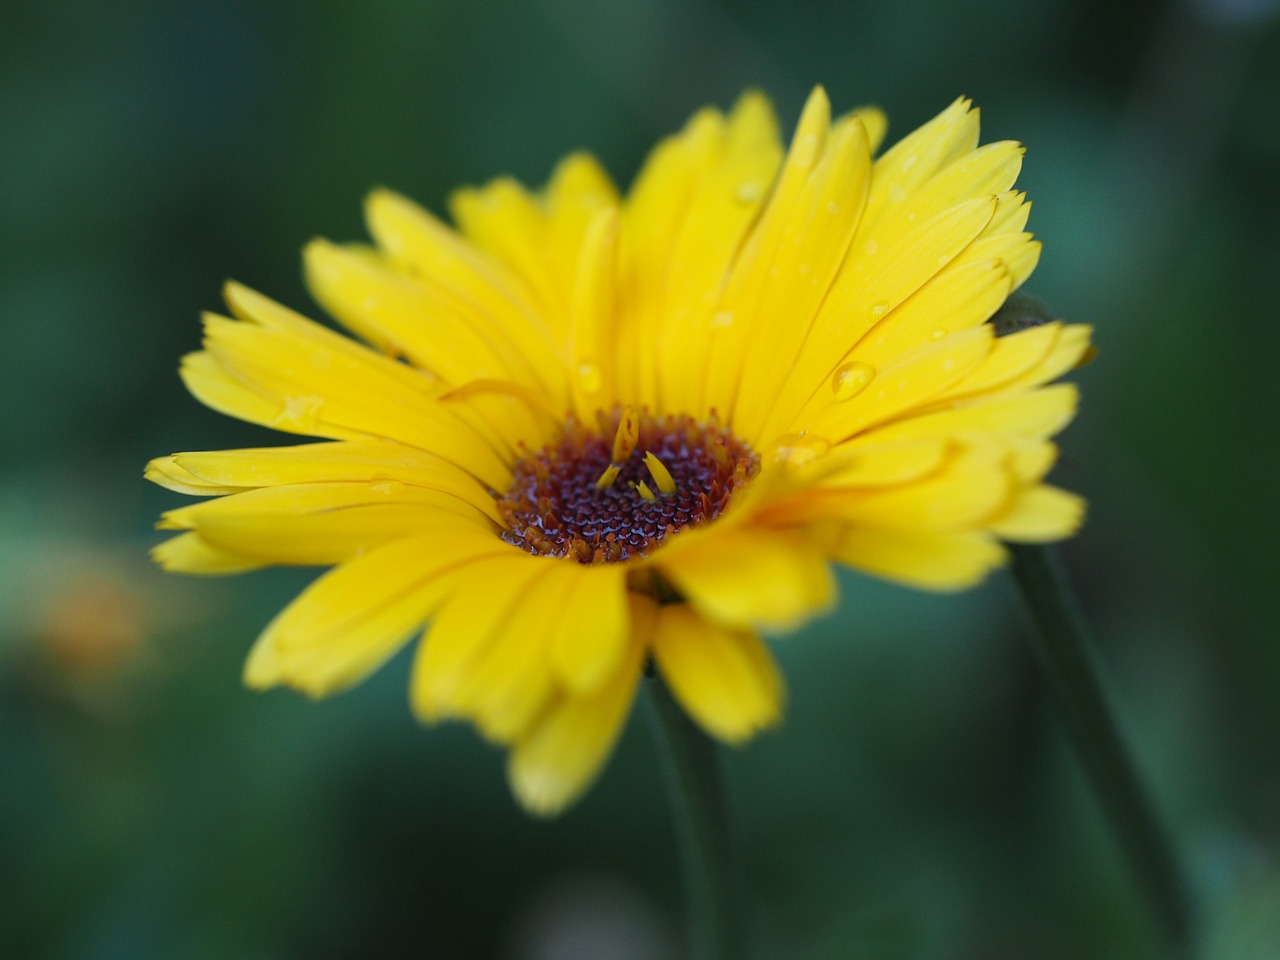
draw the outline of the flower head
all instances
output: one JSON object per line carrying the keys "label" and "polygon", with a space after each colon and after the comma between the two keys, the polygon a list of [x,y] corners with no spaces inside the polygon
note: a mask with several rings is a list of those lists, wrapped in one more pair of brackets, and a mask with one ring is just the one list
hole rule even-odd
{"label": "flower head", "polygon": [[625,197],[589,155],[569,156],[538,193],[505,178],[453,195],[453,228],[398,195],[379,189],[366,205],[373,247],[314,242],[305,249],[306,277],[320,304],[359,341],[325,328],[234,282],[225,289],[231,316],[206,317],[204,349],[185,358],[181,375],[201,402],[238,418],[326,441],[271,448],[180,454],[152,461],[147,476],[171,489],[213,498],[165,513],[160,527],[181,532],[155,550],[165,568],[192,573],[230,573],[276,564],[332,566],[268,625],[248,657],[246,681],[255,688],[286,684],[319,697],[362,680],[422,629],[412,669],[411,706],[426,721],[462,717],[509,750],[510,783],[528,809],[554,813],[581,793],[599,770],[625,719],[645,662],[652,660],[690,716],[715,737],[738,743],[779,719],[784,686],[758,631],[789,629],[833,604],[832,561],[927,590],[974,585],[1005,556],[999,540],[1057,540],[1079,525],[1082,501],[1041,481],[1056,456],[1050,438],[1072,417],[1077,394],[1070,385],[1044,386],[1081,360],[1089,330],[1053,322],[998,338],[987,321],[1034,268],[1040,246],[1023,230],[1029,206],[1014,186],[1023,150],[1009,141],[978,147],[978,113],[963,99],[873,160],[886,123],[872,108],[833,119],[821,88],[811,95],[786,151],[767,101],[748,93],[727,116],[708,108],[654,150]]}

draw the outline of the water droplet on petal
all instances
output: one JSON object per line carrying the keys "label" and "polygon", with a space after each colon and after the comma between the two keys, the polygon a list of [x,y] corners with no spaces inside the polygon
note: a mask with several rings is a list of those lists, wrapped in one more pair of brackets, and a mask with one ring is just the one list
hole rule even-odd
{"label": "water droplet on petal", "polygon": [[732,311],[726,310],[715,312],[711,319],[710,324],[713,329],[726,329],[732,326],[734,322],[734,315]]}
{"label": "water droplet on petal", "polygon": [[602,377],[600,369],[597,364],[588,361],[580,364],[577,371],[581,388],[586,394],[594,394],[599,392],[602,384]]}
{"label": "water droplet on petal", "polygon": [[895,183],[890,186],[888,193],[889,200],[897,204],[906,198],[906,188],[900,183]]}
{"label": "water droplet on petal", "polygon": [[937,341],[947,337],[948,332],[945,328],[940,328],[933,330],[930,334],[930,340]]}
{"label": "water droplet on petal", "polygon": [[889,311],[890,307],[889,303],[885,301],[879,301],[872,305],[870,312],[872,319],[878,319],[882,317]]}
{"label": "water droplet on petal", "polygon": [[761,185],[757,182],[751,181],[747,181],[738,185],[735,195],[738,201],[744,203],[753,203],[760,199],[763,191]]}
{"label": "water droplet on petal", "polygon": [[803,432],[788,434],[778,439],[775,444],[774,459],[775,463],[798,467],[812,462],[827,452],[832,445],[824,438]]}
{"label": "water droplet on petal", "polygon": [[837,368],[832,377],[831,386],[836,402],[843,402],[851,399],[863,391],[875,377],[876,371],[871,365],[857,361],[853,361],[843,364]]}
{"label": "water droplet on petal", "polygon": [[838,203],[834,201],[828,201],[826,208],[828,213],[832,215],[838,214],[840,210],[840,207]]}
{"label": "water droplet on petal", "polygon": [[875,255],[878,251],[878,242],[873,239],[867,241],[864,248],[866,255],[871,256]]}

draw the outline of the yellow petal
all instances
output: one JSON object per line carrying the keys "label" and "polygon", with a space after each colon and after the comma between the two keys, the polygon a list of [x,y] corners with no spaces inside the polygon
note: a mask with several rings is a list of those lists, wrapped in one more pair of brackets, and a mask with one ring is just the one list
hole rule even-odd
{"label": "yellow petal", "polygon": [[430,395],[435,388],[421,376],[417,388],[403,378],[408,368],[349,342],[341,350],[285,330],[209,316],[206,320],[206,349],[226,376],[259,396],[259,403],[234,410],[235,414],[287,432],[346,439],[389,438],[427,449],[457,464],[498,489],[505,487],[510,475],[503,457],[468,424]]}
{"label": "yellow petal", "polygon": [[[636,637],[628,642],[623,662],[605,684],[591,694],[561,696],[513,745],[508,760],[508,778],[514,792],[526,809],[543,816],[555,815],[584,792],[595,779],[617,740],[632,704],[647,644]],[[632,604],[654,606],[647,598],[635,597]]]}
{"label": "yellow petal", "polygon": [[937,470],[945,460],[949,445],[945,440],[930,439],[919,441],[884,444],[862,441],[855,441],[833,448],[829,455],[818,460],[803,478],[813,485],[824,487],[879,487],[915,481]]}
{"label": "yellow petal", "polygon": [[558,676],[575,696],[591,694],[616,673],[627,646],[629,630],[626,581],[627,569],[618,563],[582,567],[558,618],[552,624],[551,649]]}
{"label": "yellow petal", "polygon": [[557,691],[554,653],[561,631],[582,628],[571,616],[571,602],[581,581],[582,566],[559,558],[542,561],[549,571],[534,588],[521,596],[512,612],[509,624],[498,632],[475,665],[458,697],[464,712],[485,736],[498,743],[510,743],[522,735],[551,701]]}
{"label": "yellow petal", "polygon": [[452,537],[455,531],[480,531],[494,543],[499,542],[493,526],[467,503],[445,493],[394,483],[316,483],[259,488],[165,512],[159,525],[164,529],[195,530],[210,544],[223,550],[279,564],[325,565],[345,561],[365,550],[394,539],[438,530],[441,538]]}
{"label": "yellow petal", "polygon": [[431,371],[447,383],[456,385],[484,377],[541,385],[528,361],[511,347],[507,336],[483,335],[484,319],[417,279],[394,270],[371,251],[314,240],[304,250],[307,282],[315,298],[327,311],[355,333],[392,356],[404,356],[420,368]]}
{"label": "yellow petal", "polygon": [[588,422],[598,409],[609,409],[616,398],[615,373],[609,348],[614,324],[614,308],[618,249],[618,217],[616,209],[610,207],[602,210],[590,224],[581,240],[569,303],[569,377],[574,406],[580,418]]}
{"label": "yellow petal", "polygon": [[859,527],[850,527],[840,533],[832,547],[833,558],[856,569],[911,586],[930,590],[951,591],[966,589],[982,581],[990,570],[1006,561],[1004,550],[987,534],[979,532],[939,533]]}
{"label": "yellow petal", "polygon": [[966,437],[1042,439],[1058,432],[1074,415],[1078,397],[1077,389],[1071,384],[1059,384],[1024,393],[1002,393],[996,396],[960,402],[951,407],[902,419],[869,432],[867,438],[879,442],[936,437]]}
{"label": "yellow petal", "polygon": [[635,308],[626,312],[618,353],[621,372],[632,355],[636,366],[635,401],[701,415],[706,367],[715,339],[725,324],[716,306],[725,278],[746,233],[770,195],[783,152],[773,111],[765,97],[750,92],[742,97],[726,120],[711,110],[698,114],[665,152],[655,153],[652,166],[646,165],[629,202],[638,229],[624,231],[624,242],[632,237],[622,302]]}
{"label": "yellow petal", "polygon": [[946,391],[947,398],[972,396],[995,391],[1012,384],[1023,374],[1040,364],[1053,349],[1062,332],[1061,324],[1050,323],[1001,337],[996,340],[990,353],[979,366]]}
{"label": "yellow petal", "polygon": [[411,703],[416,715],[428,722],[467,714],[462,695],[484,657],[505,631],[522,638],[526,627],[517,615],[526,595],[545,589],[545,582],[555,571],[556,561],[531,557],[512,551],[477,562],[459,577],[448,600],[433,621],[416,656],[411,681]]}
{"label": "yellow petal", "polygon": [[843,262],[848,245],[859,222],[869,181],[871,164],[867,135],[859,120],[838,123],[831,132],[823,155],[794,201],[792,210],[768,206],[757,235],[764,254],[753,260],[745,255],[739,264],[762,277],[763,285],[750,296],[750,307],[735,299],[732,278],[722,308],[732,312],[746,337],[733,416],[734,430],[744,437],[756,436],[773,406],[794,358],[799,352],[813,320]]}
{"label": "yellow petal", "polygon": [[520,282],[492,260],[484,257],[460,236],[419,205],[389,190],[376,190],[367,198],[366,218],[371,233],[387,256],[403,271],[436,290],[458,314],[479,325],[491,343],[503,338],[514,345],[557,399],[557,407],[564,404],[562,365],[558,348],[545,321],[520,292]]}
{"label": "yellow petal", "polygon": [[240,573],[260,568],[267,565],[268,561],[233,553],[213,546],[206,541],[197,533],[187,532],[171,538],[151,550],[152,559],[166,571],[202,575],[224,575]]}
{"label": "yellow petal", "polygon": [[800,534],[746,527],[730,530],[715,526],[677,536],[653,557],[655,563],[692,606],[709,619],[731,625],[786,629],[830,608],[834,601],[834,580],[819,551]]}
{"label": "yellow petal", "polygon": [[340,481],[374,484],[391,482],[440,491],[455,497],[500,523],[492,496],[482,484],[453,464],[434,455],[412,447],[384,441],[349,441],[279,447],[183,453],[151,462],[147,475],[169,488],[199,495],[227,494],[260,487]]}
{"label": "yellow petal", "polygon": [[923,223],[909,225],[868,241],[860,248],[856,236],[843,268],[813,324],[803,350],[789,374],[787,384],[765,428],[764,435],[786,432],[799,411],[813,398],[816,402],[830,395],[830,378],[856,342],[880,319],[931,280],[959,254],[988,223],[995,209],[995,199],[988,197],[967,201],[942,211]]}
{"label": "yellow petal", "polygon": [[830,388],[821,392],[796,422],[797,426],[814,434],[839,441],[879,424],[894,419],[937,398],[976,368],[989,356],[995,340],[994,331],[988,326],[980,326],[923,345],[906,353],[877,371],[867,387],[846,401]]}
{"label": "yellow petal", "polygon": [[882,318],[857,344],[845,359],[880,367],[920,345],[954,332],[969,329],[985,322],[1007,298],[1011,288],[1011,279],[1003,262],[997,258],[988,258],[975,262],[953,263]]}
{"label": "yellow petal", "polygon": [[[762,302],[768,287],[771,261],[783,243],[794,242],[799,221],[810,205],[806,197],[816,168],[821,165],[830,132],[830,104],[821,86],[812,92],[805,105],[772,192],[765,207],[734,262],[717,309],[724,322],[718,324],[709,357],[709,366],[702,378],[706,383],[704,395],[694,409],[732,409],[735,401],[746,349],[756,328]],[[773,284],[774,291],[780,286],[794,293],[794,278],[788,277],[788,284]],[[744,435],[748,442],[755,438]]]}
{"label": "yellow petal", "polygon": [[255,644],[245,668],[245,681],[255,689],[284,683],[318,697],[359,681],[393,655],[448,594],[452,577],[469,561],[494,550],[494,539],[472,535],[453,537],[445,551],[437,539],[420,537],[397,540],[343,564],[318,579],[272,621]]}
{"label": "yellow petal", "polygon": [[973,150],[977,144],[979,128],[979,115],[967,98],[959,98],[940,114],[893,145],[876,161],[871,194],[868,199],[865,222],[869,231],[899,203],[954,160]]}
{"label": "yellow petal", "polygon": [[1073,369],[1081,363],[1090,348],[1091,326],[1074,324],[1062,327],[1059,336],[1051,348],[1038,363],[1016,377],[1000,385],[1002,389],[1011,390],[1035,386],[1055,379]]}
{"label": "yellow petal", "polygon": [[813,492],[809,498],[814,519],[831,518],[862,526],[939,532],[969,530],[983,525],[1006,508],[1014,491],[1014,478],[996,449],[965,449],[956,453],[944,467],[924,479],[886,489],[827,489]]}
{"label": "yellow petal", "polygon": [[1076,532],[1083,520],[1086,504],[1082,497],[1049,485],[1040,485],[1025,489],[1016,496],[1007,512],[989,526],[992,531],[1004,539],[1012,541],[1038,543],[1055,541],[1069,536]]}
{"label": "yellow petal", "polygon": [[779,719],[783,701],[783,682],[771,655],[755,633],[732,629],[705,619],[683,603],[659,607],[653,635],[653,652],[662,676],[680,705],[697,723],[714,736],[731,743],[741,742]]}
{"label": "yellow petal", "polygon": [[176,455],[152,459],[146,466],[143,478],[176,492],[200,496],[220,495],[238,492],[242,487],[214,484],[193,475],[177,463]]}

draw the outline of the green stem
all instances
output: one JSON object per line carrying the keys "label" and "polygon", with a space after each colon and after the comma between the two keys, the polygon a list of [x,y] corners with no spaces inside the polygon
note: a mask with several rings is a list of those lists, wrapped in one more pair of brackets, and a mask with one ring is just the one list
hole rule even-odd
{"label": "green stem", "polygon": [[679,844],[693,954],[697,960],[740,960],[746,955],[736,850],[716,743],[696,726],[674,699],[660,676],[655,673],[648,681],[655,729],[668,787]]}
{"label": "green stem", "polygon": [[1192,903],[1169,840],[1159,822],[1127,750],[1104,691],[1099,667],[1092,654],[1087,632],[1056,555],[1042,546],[1011,545],[1012,571],[1035,628],[1032,632],[1034,650],[1064,717],[1070,735],[1100,801],[1172,944],[1182,956],[1189,955],[1192,935]]}

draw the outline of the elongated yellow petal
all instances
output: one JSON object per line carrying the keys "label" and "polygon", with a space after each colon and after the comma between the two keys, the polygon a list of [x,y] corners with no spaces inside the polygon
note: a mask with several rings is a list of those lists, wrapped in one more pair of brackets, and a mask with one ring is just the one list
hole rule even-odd
{"label": "elongated yellow petal", "polygon": [[[776,183],[758,222],[753,228],[735,262],[717,306],[717,315],[723,319],[716,327],[705,378],[706,385],[701,408],[734,409],[748,347],[764,312],[775,313],[772,303],[781,288],[794,296],[798,293],[820,300],[822,292],[797,287],[790,270],[786,284],[770,283],[774,257],[792,254],[795,243],[805,237],[800,225],[815,204],[807,195],[825,156],[830,130],[830,104],[823,89],[816,87],[806,103]],[[838,250],[822,252],[824,257],[839,260],[851,230],[839,230],[849,218],[847,207],[844,218],[833,218],[824,206],[815,225],[836,224],[835,239],[842,244]],[[861,211],[860,203],[853,214],[854,222]],[[865,132],[856,124],[861,133],[865,153]],[[820,278],[824,265],[819,264]]]}
{"label": "elongated yellow petal", "polygon": [[287,331],[210,316],[206,322],[206,350],[225,374],[261,398],[256,406],[241,405],[236,414],[288,432],[347,439],[390,438],[435,452],[499,488],[509,480],[508,468],[491,444],[448,408],[433,399],[434,388],[424,377],[416,388],[404,379],[405,367],[368,351],[337,350]]}
{"label": "elongated yellow petal", "polygon": [[958,402],[952,406],[904,419],[882,426],[867,435],[879,442],[936,437],[978,436],[1042,439],[1058,432],[1074,415],[1078,397],[1077,388],[1071,384],[1058,384],[1026,393],[1003,393],[993,397]]}
{"label": "elongated yellow petal", "polygon": [[935,531],[963,531],[979,528],[1007,509],[1014,492],[1014,477],[997,449],[960,450],[943,468],[916,482],[885,489],[828,489],[799,502],[811,511],[810,520],[837,519],[869,527]]}
{"label": "elongated yellow petal", "polygon": [[618,249],[618,215],[615,208],[606,207],[597,214],[581,239],[569,300],[568,348],[571,392],[575,409],[581,418],[588,421],[598,409],[608,409],[617,400],[614,362],[610,347],[615,296]]}
{"label": "elongated yellow petal", "polygon": [[246,683],[257,688],[285,683],[318,697],[357,682],[396,652],[450,591],[450,578],[472,558],[494,551],[493,540],[476,534],[466,536],[456,532],[446,553],[435,538],[418,537],[398,540],[347,562],[316,580],[263,631],[245,667]]}
{"label": "elongated yellow petal", "polygon": [[768,279],[756,307],[756,335],[748,337],[733,415],[734,428],[746,438],[759,434],[780,393],[794,358],[798,355],[818,312],[842,263],[861,216],[870,177],[871,160],[867,134],[859,119],[835,124],[822,157],[778,237],[771,240],[775,248],[768,269],[758,268]]}
{"label": "elongated yellow petal", "polygon": [[438,292],[459,316],[464,316],[482,330],[490,342],[509,341],[536,372],[540,381],[563,403],[564,376],[559,350],[545,321],[521,292],[520,282],[492,260],[483,257],[459,235],[417,204],[388,190],[375,190],[366,201],[366,217],[370,231],[384,252],[400,269]]}
{"label": "elongated yellow petal", "polygon": [[901,356],[881,369],[875,370],[864,389],[845,400],[837,390],[828,389],[821,392],[796,422],[806,430],[834,441],[840,441],[875,425],[899,418],[903,414],[936,399],[985,361],[992,351],[995,339],[994,332],[989,326],[981,326],[925,344]]}
{"label": "elongated yellow petal", "polygon": [[[579,796],[595,779],[617,740],[632,704],[647,644],[633,637],[627,645],[621,666],[606,683],[589,695],[563,695],[513,743],[508,762],[508,776],[513,791],[528,811],[547,816],[557,813]],[[633,606],[655,606],[647,598],[634,597]],[[655,607],[648,614],[650,618],[656,615]]]}
{"label": "elongated yellow petal", "polygon": [[883,444],[864,441],[855,441],[834,448],[829,455],[815,462],[812,469],[802,474],[803,480],[820,488],[841,487],[877,487],[908,483],[932,474],[944,463],[950,446],[947,441],[939,439]]}
{"label": "elongated yellow petal", "polygon": [[833,558],[858,569],[917,588],[941,591],[954,591],[972,587],[983,580],[988,572],[1005,561],[1005,552],[991,535],[982,532],[936,533],[851,526],[841,533],[832,549]]}
{"label": "elongated yellow petal", "polygon": [[991,525],[992,531],[1006,540],[1035,543],[1055,541],[1069,536],[1077,530],[1084,517],[1085,503],[1079,496],[1049,485],[1039,485],[1022,490],[1013,500],[1008,510]]}
{"label": "elongated yellow petal", "polygon": [[415,659],[411,681],[411,703],[418,716],[429,722],[446,718],[466,715],[462,695],[477,667],[504,629],[522,638],[525,625],[515,616],[526,594],[546,588],[542,582],[554,572],[554,561],[533,559],[513,551],[477,562],[456,583],[450,597],[430,626]]}
{"label": "elongated yellow petal", "polygon": [[467,503],[446,493],[393,482],[379,483],[316,483],[260,488],[188,506],[164,513],[160,526],[165,529],[194,530],[211,545],[230,552],[282,564],[322,565],[341,562],[383,542],[440,529],[442,538],[451,537],[456,530],[478,530],[497,544],[493,525]]}
{"label": "elongated yellow petal", "polygon": [[325,309],[350,329],[391,356],[405,356],[417,366],[438,375],[444,382],[456,385],[483,378],[540,384],[528,362],[503,339],[482,334],[483,325],[466,309],[437,290],[390,267],[370,250],[338,246],[318,239],[307,246],[304,252],[308,286]]}
{"label": "elongated yellow petal", "polygon": [[[549,571],[538,582],[536,588],[525,593],[514,608],[510,628],[499,632],[475,666],[458,697],[464,712],[484,735],[495,742],[507,744],[521,736],[554,698],[557,689],[554,653],[560,631],[566,629],[566,612],[580,582],[582,568],[573,562],[544,561]],[[579,625],[569,620],[568,625],[576,629]]]}
{"label": "elongated yellow petal", "polygon": [[[745,235],[771,194],[783,152],[774,113],[762,95],[745,94],[725,121],[710,111],[697,115],[678,139],[677,157],[644,170],[630,201],[637,218],[673,224],[668,235],[656,227],[635,233],[635,263],[627,275],[625,303],[636,303],[635,311],[623,314],[623,337],[619,345],[621,370],[629,354],[636,355],[636,401],[704,414],[704,382],[708,360],[725,325],[725,314],[716,308],[724,281]],[[663,194],[674,181],[682,185],[668,197]]]}
{"label": "elongated yellow petal", "polygon": [[204,495],[234,493],[253,488],[303,483],[344,482],[375,484],[398,484],[440,491],[471,505],[497,522],[501,520],[488,489],[451,462],[413,447],[382,441],[348,441],[279,447],[184,453],[154,461],[148,466],[158,474],[156,481],[182,492]]}
{"label": "elongated yellow petal", "polygon": [[783,683],[771,655],[754,632],[729,629],[714,621],[707,621],[686,605],[676,604],[659,608],[653,635],[653,653],[663,677],[681,706],[709,733],[729,743],[741,742],[763,728],[774,724],[780,716],[783,698]]}
{"label": "elongated yellow petal", "polygon": [[551,652],[559,678],[577,696],[591,694],[616,673],[626,649],[629,631],[629,616],[626,598],[626,569],[616,563],[581,568],[564,609],[572,614],[560,616],[553,624]]}
{"label": "elongated yellow petal", "polygon": [[267,565],[269,561],[230,552],[216,547],[209,543],[197,533],[187,532],[171,538],[153,548],[150,555],[166,571],[203,575],[227,575],[258,569]]}
{"label": "elongated yellow petal", "polygon": [[973,199],[941,212],[921,225],[908,224],[891,234],[870,239],[860,248],[856,237],[848,260],[813,324],[803,350],[789,374],[787,384],[764,430],[767,437],[773,429],[783,433],[806,403],[830,393],[830,378],[856,342],[879,320],[932,279],[960,253],[989,222],[996,206],[993,197]]}
{"label": "elongated yellow petal", "polygon": [[875,163],[871,194],[868,199],[865,223],[868,232],[899,203],[917,190],[938,172],[955,159],[973,150],[977,143],[979,124],[978,113],[967,98],[959,98],[939,115],[892,146]]}
{"label": "elongated yellow petal", "polygon": [[705,537],[692,532],[674,541],[655,558],[663,573],[690,603],[709,618],[729,625],[784,629],[793,627],[803,619],[828,608],[834,600],[834,583],[826,564],[812,544],[801,535],[789,532],[744,528],[732,531],[708,530]]}
{"label": "elongated yellow petal", "polygon": [[920,345],[958,331],[970,329],[988,320],[1007,298],[1013,286],[1008,269],[1000,259],[992,257],[973,262],[958,263],[959,258],[891,311],[870,329],[846,356],[845,361],[859,361],[878,368]]}

